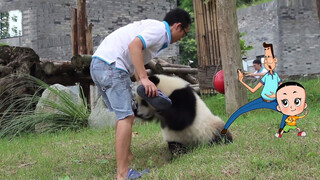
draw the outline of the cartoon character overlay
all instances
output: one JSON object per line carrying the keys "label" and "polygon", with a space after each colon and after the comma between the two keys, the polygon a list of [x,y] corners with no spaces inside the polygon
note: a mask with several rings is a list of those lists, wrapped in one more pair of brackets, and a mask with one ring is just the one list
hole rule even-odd
{"label": "cartoon character overlay", "polygon": [[288,131],[291,130],[297,129],[298,131],[298,136],[302,136],[302,137],[306,136],[306,133],[296,126],[296,121],[299,119],[303,118],[307,115],[309,111],[307,110],[304,115],[300,116],[297,115],[301,114],[307,107],[306,98],[306,92],[304,87],[300,84],[296,82],[288,82],[281,84],[278,88],[276,93],[276,97],[278,104],[277,109],[281,112],[286,115],[288,115],[287,119],[285,121],[286,124],[281,132],[275,134],[275,137],[281,138],[283,133]]}
{"label": "cartoon character overlay", "polygon": [[[263,86],[263,89],[261,93],[261,97],[258,98],[241,107],[235,112],[231,116],[226,123],[224,128],[221,132],[221,134],[225,134],[230,125],[242,114],[256,109],[266,108],[278,111],[277,108],[278,103],[277,103],[275,94],[278,87],[282,82],[278,75],[274,70],[278,61],[278,59],[274,57],[273,48],[272,44],[268,44],[264,42],[263,45],[265,52],[264,68],[268,71],[262,78],[258,84],[253,88],[252,88],[243,81],[243,73],[238,69],[238,77],[240,82],[252,93],[256,92],[259,88]],[[289,116],[284,114],[283,115],[279,131],[280,134],[285,124],[285,120]]]}

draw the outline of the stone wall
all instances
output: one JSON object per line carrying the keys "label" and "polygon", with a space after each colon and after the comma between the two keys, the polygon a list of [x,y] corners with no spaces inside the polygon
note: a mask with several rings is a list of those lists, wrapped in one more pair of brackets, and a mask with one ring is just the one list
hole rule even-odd
{"label": "stone wall", "polygon": [[[53,0],[49,1],[45,0],[0,0],[0,11],[4,12],[12,10],[22,10],[22,37],[8,38],[0,41],[16,46],[27,46],[33,48],[41,58],[54,59],[62,59],[67,60],[71,59],[71,7],[76,7],[76,0],[67,1],[61,0]],[[156,1],[142,0],[116,0],[87,0],[87,7],[88,23],[93,23],[93,36],[94,50],[106,36],[118,28],[131,22],[138,20],[150,18],[153,19],[162,20],[165,14],[172,9],[176,7],[177,4],[176,0],[160,0]],[[176,57],[179,53],[178,43],[165,50],[166,51],[161,55],[164,57]]]}
{"label": "stone wall", "polygon": [[278,1],[279,23],[279,37],[280,35],[279,45],[281,48],[280,56],[283,63],[283,67],[281,73],[290,75],[311,74],[316,73],[320,73],[320,25],[317,12],[316,0],[284,0]]}
{"label": "stone wall", "polygon": [[240,33],[245,31],[246,35],[242,37],[246,42],[247,45],[251,45],[255,48],[249,51],[248,54],[247,59],[255,59],[256,56],[265,54],[261,43],[265,42],[273,44],[275,56],[278,58],[277,71],[280,75],[298,75],[315,74],[320,73],[320,25],[317,11],[316,0],[276,0],[271,2],[243,9],[238,10],[238,23]]}

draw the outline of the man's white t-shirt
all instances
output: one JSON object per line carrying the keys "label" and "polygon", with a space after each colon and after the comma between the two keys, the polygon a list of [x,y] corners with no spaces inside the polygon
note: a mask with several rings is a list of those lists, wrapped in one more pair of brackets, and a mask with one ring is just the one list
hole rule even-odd
{"label": "man's white t-shirt", "polygon": [[132,75],[134,72],[134,67],[131,60],[128,47],[135,37],[140,38],[143,44],[143,56],[144,64],[147,64],[151,59],[155,57],[165,48],[170,44],[171,40],[171,35],[170,28],[167,22],[163,21],[163,22],[155,20],[148,19],[146,20],[137,21],[120,28],[113,32],[104,39],[95,52],[93,56],[110,64],[114,62],[116,67],[123,70],[128,72]]}
{"label": "man's white t-shirt", "polygon": [[[255,71],[254,74],[261,73],[267,73],[268,72],[264,67],[260,67],[262,68],[258,71]],[[259,78],[263,76],[254,76],[255,78]]]}

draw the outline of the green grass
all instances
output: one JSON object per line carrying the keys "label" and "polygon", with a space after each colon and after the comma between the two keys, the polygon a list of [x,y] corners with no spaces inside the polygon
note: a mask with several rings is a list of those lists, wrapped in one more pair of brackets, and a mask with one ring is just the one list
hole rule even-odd
{"label": "green grass", "polygon": [[[132,150],[135,157],[130,167],[139,170],[150,168],[151,172],[142,179],[145,179],[232,179],[317,179],[320,175],[319,169],[320,155],[320,130],[319,126],[320,104],[320,78],[309,79],[302,79],[296,80],[307,88],[307,99],[309,115],[298,122],[298,126],[307,132],[307,138],[298,138],[296,132],[285,133],[281,139],[273,138],[278,129],[281,119],[281,114],[265,109],[253,111],[239,117],[232,125],[230,129],[234,137],[234,143],[225,145],[201,146],[192,150],[187,154],[172,160],[168,151],[167,146],[163,141],[160,129],[160,125],[154,122],[150,123],[142,123],[137,120],[132,131],[139,133],[132,139]],[[116,174],[116,165],[114,147],[115,131],[114,127],[101,130],[83,129],[79,132],[69,131],[53,134],[27,135],[15,138],[10,141],[6,139],[0,139],[0,179],[114,179]],[[214,114],[218,115],[226,121],[227,117],[224,111],[224,98],[221,94],[216,96],[203,98]],[[259,93],[252,94],[248,92],[250,100],[259,97]]]}

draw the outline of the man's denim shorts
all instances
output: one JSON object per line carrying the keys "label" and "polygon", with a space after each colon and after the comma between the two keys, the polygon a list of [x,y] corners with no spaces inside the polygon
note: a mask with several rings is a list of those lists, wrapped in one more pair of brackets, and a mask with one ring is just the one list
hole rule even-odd
{"label": "man's denim shorts", "polygon": [[103,98],[104,101],[110,112],[115,112],[118,120],[120,120],[134,114],[132,108],[132,102],[133,96],[131,88],[131,82],[129,73],[123,70],[115,68],[115,63],[109,64],[106,62],[97,58],[93,57],[90,68],[90,72],[93,82],[94,82]]}

